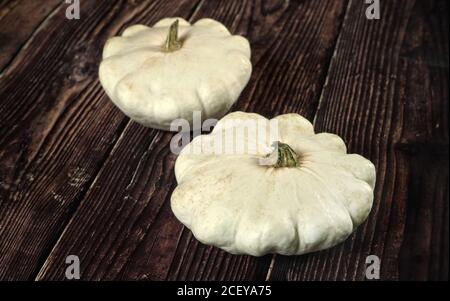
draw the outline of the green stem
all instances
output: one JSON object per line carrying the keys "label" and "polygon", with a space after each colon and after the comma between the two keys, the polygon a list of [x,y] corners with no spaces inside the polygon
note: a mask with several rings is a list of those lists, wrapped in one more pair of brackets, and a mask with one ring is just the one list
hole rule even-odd
{"label": "green stem", "polygon": [[173,22],[169,29],[169,32],[164,46],[163,49],[165,52],[172,52],[177,50],[181,48],[181,43],[178,39],[178,22],[179,24],[178,18],[177,20]]}
{"label": "green stem", "polygon": [[279,142],[275,142],[276,148],[274,152],[277,152],[277,160],[275,164],[274,165],[275,168],[286,167],[295,167],[299,166],[297,153],[296,155],[295,151],[287,144]]}

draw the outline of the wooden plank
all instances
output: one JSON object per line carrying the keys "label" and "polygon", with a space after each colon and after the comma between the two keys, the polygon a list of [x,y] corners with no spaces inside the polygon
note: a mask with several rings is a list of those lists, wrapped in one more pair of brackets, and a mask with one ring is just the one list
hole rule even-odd
{"label": "wooden plank", "polygon": [[97,72],[103,45],[107,38],[117,34],[127,23],[140,23],[151,24],[163,17],[174,15],[188,16],[195,8],[198,1],[126,1],[81,1],[81,20],[66,20],[65,15],[65,6],[61,6],[34,37],[29,46],[22,50],[11,67],[5,73],[0,84],[0,193],[0,280],[34,278],[60,234],[117,140],[128,120],[104,95],[97,78]]}
{"label": "wooden plank", "polygon": [[366,267],[365,260],[368,255],[377,255],[381,260],[381,280],[448,280],[448,205],[449,201],[448,180],[448,112],[449,108],[448,81],[448,1],[381,1],[381,20],[369,20],[365,18],[366,5],[361,1],[352,1],[343,25],[315,121],[317,131],[326,131],[340,134],[348,144],[349,151],[362,154],[371,159],[377,167],[377,180],[374,205],[369,218],[346,242],[333,249],[301,257],[276,256],[270,280],[364,280]]}
{"label": "wooden plank", "polygon": [[[38,275],[37,280],[64,280],[65,259],[70,253],[80,257],[82,280],[115,279],[140,280],[186,279],[264,279],[272,256],[257,258],[246,256],[234,256],[210,247],[199,244],[171,213],[169,201],[171,193],[176,184],[173,173],[173,167],[176,156],[170,153],[169,146],[172,134],[143,128],[131,122],[79,207]],[[249,38],[252,43],[254,72],[249,84],[234,109],[257,111],[270,117],[282,112],[299,112],[312,118],[316,108],[345,8],[345,1],[319,1],[315,0],[302,2],[284,1],[206,1],[199,9],[193,18],[211,17],[223,22],[233,32],[243,34]]]}
{"label": "wooden plank", "polygon": [[5,68],[6,68],[35,32],[44,27],[43,24],[52,11],[53,11],[64,2],[57,0],[35,1],[17,1],[6,1],[0,4],[0,75]]}

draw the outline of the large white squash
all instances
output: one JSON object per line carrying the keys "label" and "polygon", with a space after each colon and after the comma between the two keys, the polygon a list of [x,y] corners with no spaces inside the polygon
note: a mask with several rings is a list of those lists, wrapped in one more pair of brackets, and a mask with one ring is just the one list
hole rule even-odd
{"label": "large white squash", "polygon": [[125,114],[142,125],[169,131],[172,120],[182,118],[192,123],[193,111],[200,111],[203,118],[220,118],[228,111],[246,85],[251,75],[250,50],[249,42],[241,36],[231,35],[224,25],[211,19],[201,19],[192,25],[182,18],[166,18],[158,22],[152,27],[141,25],[135,25],[126,29],[121,36],[109,39],[104,47],[103,58],[99,70],[100,81],[108,96]]}
{"label": "large white squash", "polygon": [[[375,167],[370,161],[357,154],[347,154],[345,144],[339,136],[327,133],[315,134],[310,122],[296,113],[278,116],[270,121],[257,114],[236,112],[227,115],[219,121],[211,134],[199,136],[183,149],[176,161],[175,171],[178,184],[171,198],[171,207],[177,218],[192,231],[196,238],[205,244],[214,245],[232,253],[259,256],[269,253],[277,253],[287,255],[302,254],[331,247],[345,240],[367,217],[372,207],[375,178]],[[279,126],[275,137],[280,142],[274,145],[266,129],[263,135],[261,129],[275,123]],[[239,137],[244,137],[244,148],[236,148]],[[225,138],[229,133],[245,133],[233,136],[234,142]],[[250,127],[251,122],[258,122],[263,127]]]}

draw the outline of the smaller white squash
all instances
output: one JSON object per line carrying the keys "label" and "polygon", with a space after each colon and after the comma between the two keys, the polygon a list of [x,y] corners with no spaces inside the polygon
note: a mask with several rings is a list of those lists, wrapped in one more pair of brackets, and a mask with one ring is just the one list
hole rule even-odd
{"label": "smaller white squash", "polygon": [[[300,115],[294,114],[281,115],[270,121],[258,114],[235,112],[223,117],[210,134],[198,136],[182,150],[176,161],[175,172],[178,185],[171,196],[171,207],[176,217],[193,232],[194,236],[203,243],[216,246],[235,254],[247,254],[259,256],[269,253],[277,253],[287,255],[297,255],[329,248],[344,241],[368,216],[372,206],[375,181],[375,167],[370,161],[357,154],[347,154],[345,143],[339,136],[327,133],[315,134],[312,124]],[[277,123],[276,145],[267,134],[273,121]],[[236,146],[243,136],[244,146],[238,153]],[[227,140],[227,133],[245,133]],[[260,126],[251,127],[252,122]]]}
{"label": "smaller white squash", "polygon": [[99,70],[100,81],[107,94],[117,107],[133,120],[145,126],[169,131],[173,120],[181,118],[192,123],[194,111],[201,112],[204,119],[222,117],[235,102],[250,78],[252,68],[250,60],[250,43],[242,36],[231,35],[227,28],[219,22],[211,19],[201,19],[192,25],[182,18],[167,18],[161,20],[152,27],[136,25],[127,28],[122,35],[108,40],[104,48],[103,57]]}

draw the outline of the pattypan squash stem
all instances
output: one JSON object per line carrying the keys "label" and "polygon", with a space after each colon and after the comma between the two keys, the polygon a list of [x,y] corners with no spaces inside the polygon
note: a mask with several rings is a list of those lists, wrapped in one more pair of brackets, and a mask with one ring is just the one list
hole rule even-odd
{"label": "pattypan squash stem", "polygon": [[299,166],[297,155],[295,152],[288,144],[282,143],[278,141],[274,143],[276,147],[275,151],[273,152],[278,152],[277,156],[277,160],[274,165],[275,168],[286,167],[295,167]]}
{"label": "pattypan squash stem", "polygon": [[181,48],[181,43],[178,39],[178,26],[179,22],[178,19],[174,22],[173,22],[169,29],[169,32],[164,46],[163,49],[165,52],[172,52],[177,50]]}

